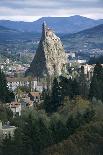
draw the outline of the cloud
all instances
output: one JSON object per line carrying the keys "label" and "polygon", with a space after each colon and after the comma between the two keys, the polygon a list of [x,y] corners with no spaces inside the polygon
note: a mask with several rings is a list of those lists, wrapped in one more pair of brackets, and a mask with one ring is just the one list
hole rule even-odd
{"label": "cloud", "polygon": [[82,15],[83,15],[94,18],[103,18],[103,0],[0,0],[0,19],[2,18],[7,19],[8,16],[8,19],[19,20],[27,20],[31,21],[38,18],[42,16],[68,16],[77,14]]}

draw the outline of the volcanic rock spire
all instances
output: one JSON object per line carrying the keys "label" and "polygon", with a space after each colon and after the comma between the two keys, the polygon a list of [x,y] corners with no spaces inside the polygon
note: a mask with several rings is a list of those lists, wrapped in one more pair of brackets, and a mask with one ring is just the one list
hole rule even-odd
{"label": "volcanic rock spire", "polygon": [[66,55],[59,37],[56,36],[52,30],[48,28],[45,22],[44,22],[42,26],[42,34],[37,50],[33,60],[27,73],[31,73],[33,76],[41,78],[46,76],[50,76],[50,77],[55,75],[57,76],[61,75],[64,70],[65,72],[65,66],[67,62]]}

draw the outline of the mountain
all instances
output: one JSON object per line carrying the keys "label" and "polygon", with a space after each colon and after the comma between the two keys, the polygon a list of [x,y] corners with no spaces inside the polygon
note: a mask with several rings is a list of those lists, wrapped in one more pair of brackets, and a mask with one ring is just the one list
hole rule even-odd
{"label": "mountain", "polygon": [[20,21],[22,22],[17,21],[1,20],[0,21],[0,25],[3,26],[4,26],[11,29],[17,29],[15,30],[30,32],[41,33],[41,25],[45,20],[49,27],[50,27],[55,31],[58,33],[75,33],[85,29],[93,27],[100,24],[103,24],[103,20],[102,19],[100,20],[95,20],[88,18],[77,15],[74,16],[68,17],[43,17],[33,22],[26,22]]}
{"label": "mountain", "polygon": [[56,36],[52,30],[47,27],[46,23],[43,23],[42,31],[42,35],[37,49],[36,53],[32,62],[30,66],[29,70],[27,70],[26,75],[32,74],[35,77],[39,78],[48,76],[53,78],[54,76],[58,75],[58,76],[62,74],[62,71],[65,71],[65,64],[67,63],[65,51],[64,52],[63,46],[59,37]]}
{"label": "mountain", "polygon": [[33,39],[37,40],[38,40],[38,39],[40,36],[40,34],[37,34],[33,32],[22,32],[18,30],[13,29],[2,26],[0,26],[0,44],[1,42],[4,43],[8,41],[12,41],[23,40],[35,40]]}
{"label": "mountain", "polygon": [[0,26],[0,32],[8,32],[17,31],[3,26]]}
{"label": "mountain", "polygon": [[99,25],[94,27],[86,30],[84,30],[80,32],[72,34],[65,35],[61,38],[64,44],[65,44],[65,48],[69,49],[70,50],[87,50],[95,48],[98,48],[103,49],[103,24],[101,24]]}

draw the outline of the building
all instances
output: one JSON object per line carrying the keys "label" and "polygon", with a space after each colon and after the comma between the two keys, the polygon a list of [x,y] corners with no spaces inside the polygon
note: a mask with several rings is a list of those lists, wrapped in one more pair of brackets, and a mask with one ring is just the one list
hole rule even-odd
{"label": "building", "polygon": [[1,140],[5,138],[6,137],[10,136],[13,137],[14,135],[14,131],[15,133],[16,127],[14,126],[10,126],[10,123],[8,121],[7,124],[3,125],[2,126],[2,121],[0,121],[0,138]]}
{"label": "building", "polygon": [[86,62],[87,61],[83,59],[79,59],[76,61],[80,64],[85,64]]}
{"label": "building", "polygon": [[96,65],[90,65],[87,64],[83,65],[84,69],[84,73],[87,79],[87,80],[91,80],[91,79],[93,76],[94,66]]}
{"label": "building", "polygon": [[35,103],[39,103],[40,102],[41,94],[38,92],[30,92],[28,96],[31,98],[29,99]]}
{"label": "building", "polygon": [[20,102],[21,102],[21,109],[24,110],[25,108],[29,108],[33,107],[33,101],[30,100],[30,97],[26,96],[24,98],[23,96]]}
{"label": "building", "polygon": [[10,90],[15,91],[16,88],[17,90],[17,87],[22,86],[30,87],[32,89],[30,90],[35,90],[37,86],[37,80],[32,78],[32,79],[28,77],[18,78],[13,78],[7,77],[7,84]]}
{"label": "building", "polygon": [[47,83],[42,82],[38,82],[35,90],[38,92],[42,93],[43,89],[47,89]]}
{"label": "building", "polygon": [[47,84],[46,83],[38,82],[36,78],[25,77],[21,78],[8,77],[6,78],[7,80],[7,84],[10,90],[15,91],[19,86],[23,86],[28,87],[32,90],[30,91],[34,91],[35,90],[41,92],[43,91],[43,88],[47,89]]}
{"label": "building", "polygon": [[6,105],[11,109],[11,110],[13,113],[14,118],[16,114],[17,115],[20,116],[21,114],[21,103],[15,102],[10,102],[12,103]]}

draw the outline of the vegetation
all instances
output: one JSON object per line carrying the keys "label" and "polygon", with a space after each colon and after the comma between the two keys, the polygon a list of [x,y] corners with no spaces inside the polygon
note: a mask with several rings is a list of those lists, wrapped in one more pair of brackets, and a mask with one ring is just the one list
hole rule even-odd
{"label": "vegetation", "polygon": [[0,106],[0,119],[2,122],[6,122],[12,120],[13,114],[11,110],[4,105],[2,103]]}
{"label": "vegetation", "polygon": [[[18,123],[14,125],[18,126],[17,130],[16,130],[14,139],[9,138],[4,140],[3,143],[2,149],[3,155],[6,155],[8,151],[8,155],[11,155],[15,153],[15,155],[28,155],[28,154],[32,155],[36,154],[38,155],[41,153],[42,155],[42,151],[51,146],[55,144],[57,144],[67,139],[72,135],[74,134],[80,129],[88,123],[95,119],[95,113],[93,109],[85,107],[83,112],[83,107],[82,107],[74,112],[73,113],[74,108],[78,105],[79,106],[78,100],[75,100],[76,103],[75,104],[71,114],[66,116],[65,117],[66,118],[64,121],[64,113],[62,110],[62,114],[59,109],[59,111],[49,116],[42,110],[27,110],[22,114],[21,119],[19,118],[17,119],[20,119],[19,124]],[[84,100],[84,104],[87,104],[87,101]],[[69,114],[69,110],[67,106],[67,110]],[[90,107],[89,104],[88,107]]]}
{"label": "vegetation", "polygon": [[92,100],[93,97],[96,97],[96,99],[103,101],[103,67],[99,64],[97,64],[94,69],[94,72],[92,80],[90,86],[90,91],[89,96]]}
{"label": "vegetation", "polygon": [[93,105],[94,104],[89,101],[78,97],[74,100],[70,101],[70,99],[67,103],[65,100],[65,105],[64,105],[55,113],[51,113],[53,114],[49,115],[43,110],[29,109],[23,112],[21,117],[16,118],[11,122],[14,124],[18,127],[15,132],[15,137],[13,138],[9,137],[4,140],[2,146],[2,151],[3,155],[6,155],[8,151],[8,155],[14,155],[12,154],[19,155],[41,155],[39,154],[46,155],[54,155],[58,154],[62,155],[69,154],[78,155],[79,153],[84,154],[82,155],[87,154],[87,155],[92,153],[94,155],[98,154],[102,155],[102,148],[103,144],[102,141],[103,133],[102,135],[103,123],[103,112],[100,116],[100,110],[102,111],[103,109],[103,104],[99,105],[98,103]]}
{"label": "vegetation", "polygon": [[94,122],[93,124],[93,122],[91,123],[90,124],[85,126],[86,127],[83,127],[77,131],[76,132],[76,133],[72,135],[66,140],[58,144],[56,144],[51,147],[50,147],[43,152],[42,155],[67,155],[65,154],[70,155],[81,155],[79,154],[86,155],[102,155],[103,153],[103,139],[102,141],[103,134],[102,136],[103,130],[103,122]]}
{"label": "vegetation", "polygon": [[10,102],[10,101],[14,100],[14,96],[13,92],[9,91],[8,87],[7,86],[7,82],[4,74],[0,69],[0,101],[4,103],[6,102]]}
{"label": "vegetation", "polygon": [[84,72],[84,67],[82,65],[81,70],[80,77],[79,78],[80,90],[80,94],[82,97],[86,97],[87,99],[89,90],[88,85],[88,81],[87,83],[86,78]]}
{"label": "vegetation", "polygon": [[[79,80],[73,79],[68,79],[62,76],[54,79],[51,93],[47,90],[44,89],[42,98],[45,100],[42,106],[24,110],[21,116],[13,118],[11,112],[7,110],[1,111],[0,116],[4,121],[11,120],[11,123],[17,127],[13,138],[9,136],[4,139],[2,143],[1,150],[2,155],[44,155],[90,155],[102,155],[103,153],[103,112],[103,92],[102,94],[103,86],[103,69],[101,65],[97,64],[94,69],[94,73],[90,87],[89,92],[87,88],[87,83],[82,69],[82,71]],[[19,90],[23,92],[25,90],[24,87],[19,89]]]}
{"label": "vegetation", "polygon": [[75,80],[77,79],[72,79],[74,80],[70,79],[72,78],[68,79],[62,76],[57,79],[56,77],[54,80],[52,90],[51,97],[50,94],[47,92],[46,91],[44,102],[44,106],[46,111],[49,112],[53,112],[57,111],[58,107],[59,107],[64,104],[64,101],[65,97],[70,97],[68,98],[72,99],[79,95],[80,93],[79,83]]}

